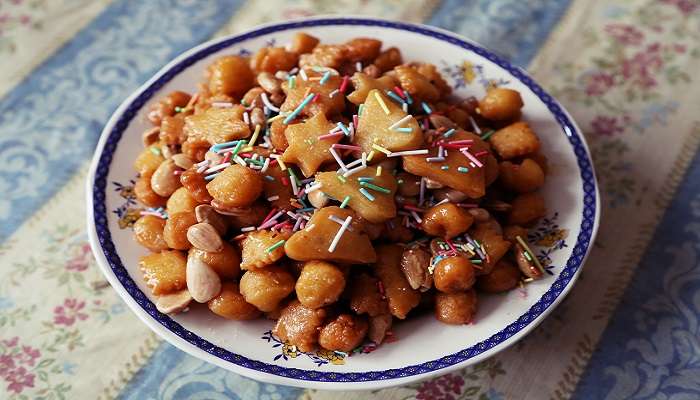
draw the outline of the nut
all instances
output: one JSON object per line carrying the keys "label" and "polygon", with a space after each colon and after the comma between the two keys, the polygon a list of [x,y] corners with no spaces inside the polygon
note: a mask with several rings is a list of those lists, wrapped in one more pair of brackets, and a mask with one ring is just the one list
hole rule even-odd
{"label": "nut", "polygon": [[472,216],[473,217],[475,222],[480,223],[488,221],[490,219],[490,215],[488,211],[482,208],[472,208],[467,210]]}
{"label": "nut", "polygon": [[328,198],[324,193],[319,190],[316,190],[308,194],[308,199],[312,206],[313,206],[318,209],[322,208],[323,207],[327,204],[329,199]]}
{"label": "nut", "polygon": [[516,250],[515,255],[517,264],[519,268],[528,278],[538,279],[543,276],[542,270],[541,272],[534,263],[529,261],[525,256],[524,249],[518,244],[516,244]]}
{"label": "nut", "polygon": [[444,187],[444,185],[434,180],[428,178],[424,178],[427,190],[428,189],[440,189]]}
{"label": "nut", "polygon": [[216,212],[223,215],[228,215],[237,217],[241,217],[245,216],[251,212],[251,207],[228,207],[224,206],[218,201],[215,199],[210,203]]}
{"label": "nut", "polygon": [[435,128],[436,129],[442,128],[449,129],[456,129],[459,127],[453,121],[446,117],[441,115],[435,114],[431,114],[429,118],[430,121]]}
{"label": "nut", "polygon": [[498,200],[490,200],[488,201],[487,201],[482,204],[483,208],[493,211],[502,212],[509,212],[512,208],[512,206],[508,203]]}
{"label": "nut", "polygon": [[224,235],[226,232],[228,227],[225,221],[221,216],[211,205],[203,204],[195,207],[195,215],[198,223],[207,223],[214,227],[220,235]]}
{"label": "nut", "polygon": [[433,238],[430,243],[430,247],[431,255],[435,256],[444,251],[441,247],[441,245],[446,242],[442,239],[438,238]]}
{"label": "nut", "polygon": [[218,252],[223,250],[223,243],[217,231],[211,224],[204,222],[200,222],[189,227],[187,231],[187,238],[192,245],[197,248],[209,252]]}
{"label": "nut", "polygon": [[210,165],[214,165],[219,164],[224,157],[221,155],[215,152],[210,151],[206,151],[204,159],[210,161]]}
{"label": "nut", "polygon": [[428,252],[420,248],[411,248],[413,249],[408,249],[403,252],[401,262],[401,268],[411,288],[426,291],[432,286],[432,277],[428,271],[431,256]]}
{"label": "nut", "polygon": [[143,132],[142,137],[143,144],[146,148],[147,147],[153,144],[158,141],[160,132],[160,127],[154,127],[149,130]]}
{"label": "nut", "polygon": [[186,269],[186,277],[187,287],[193,299],[200,303],[204,303],[217,296],[221,289],[221,280],[214,270],[207,264],[198,257],[188,257]]}
{"label": "nut", "polygon": [[151,187],[154,192],[160,196],[165,197],[169,197],[175,190],[181,186],[179,176],[175,176],[175,171],[178,169],[172,160],[164,160],[156,170],[151,177]]}
{"label": "nut", "polygon": [[271,94],[276,93],[281,93],[281,86],[280,81],[276,79],[274,75],[268,72],[261,72],[257,77],[258,84],[267,92]]}
{"label": "nut", "polygon": [[250,116],[251,126],[255,127],[256,125],[260,125],[260,127],[264,129],[266,123],[266,119],[263,110],[257,107],[252,109]]}
{"label": "nut", "polygon": [[393,319],[391,314],[382,314],[375,316],[369,318],[369,323],[368,338],[373,342],[377,344],[381,344],[386,335],[387,331],[391,328]]}
{"label": "nut", "polygon": [[166,144],[162,144],[160,148],[161,152],[161,153],[165,159],[171,159],[174,154],[171,147],[170,146]]}
{"label": "nut", "polygon": [[166,314],[175,314],[180,312],[187,308],[187,307],[192,300],[192,297],[188,290],[186,289],[180,291],[161,296],[158,297],[156,301],[156,307],[159,312]]}
{"label": "nut", "polygon": [[442,188],[444,189],[439,189],[433,192],[434,197],[438,202],[442,201],[446,199],[450,202],[454,203],[458,203],[467,200],[468,196],[462,192],[453,189],[447,188]]}
{"label": "nut", "polygon": [[182,153],[177,153],[179,154],[174,154],[171,158],[175,164],[177,166],[185,170],[190,169],[193,165],[193,163],[191,159],[186,155]]}

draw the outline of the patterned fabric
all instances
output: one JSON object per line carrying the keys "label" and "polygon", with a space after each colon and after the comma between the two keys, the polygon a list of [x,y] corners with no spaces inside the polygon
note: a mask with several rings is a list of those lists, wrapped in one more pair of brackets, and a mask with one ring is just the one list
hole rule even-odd
{"label": "patterned fabric", "polygon": [[683,183],[656,232],[649,249],[644,253],[639,269],[624,296],[594,354],[576,392],[576,399],[619,399],[623,398],[646,399],[700,399],[700,359],[697,354],[700,347],[700,239],[700,194],[696,188],[700,178],[700,157],[696,157]]}
{"label": "patterned fabric", "polygon": [[0,96],[4,95],[58,48],[71,38],[107,6],[110,0],[12,0],[0,2],[0,59],[13,61],[0,63]]}
{"label": "patterned fabric", "polygon": [[[316,399],[443,399],[566,398],[572,395],[587,365],[576,398],[700,398],[698,275],[700,203],[694,181],[700,178],[700,159],[696,163],[652,241],[652,236],[700,142],[699,93],[694,71],[700,70],[700,4],[695,0],[555,0],[441,1],[283,0],[149,1],[117,0],[91,21],[107,2],[9,0],[0,3],[0,75],[14,77],[0,87],[0,95],[23,76],[28,77],[0,99],[0,259],[4,279],[0,281],[0,398],[249,399],[285,399],[299,396]],[[376,15],[408,21],[425,21],[469,36],[529,68],[535,78],[560,99],[587,134],[601,184],[604,212],[596,247],[573,292],[539,328],[514,347],[478,365],[425,382],[379,391],[346,393],[314,391],[258,383],[197,360],[156,339],[125,307],[114,291],[106,286],[86,245],[83,194],[84,170],[102,125],[119,102],[169,58],[213,35],[237,32],[262,22],[331,12]],[[17,24],[25,13],[42,24]],[[641,259],[639,274],[624,293]],[[44,58],[46,63],[31,71]]]}

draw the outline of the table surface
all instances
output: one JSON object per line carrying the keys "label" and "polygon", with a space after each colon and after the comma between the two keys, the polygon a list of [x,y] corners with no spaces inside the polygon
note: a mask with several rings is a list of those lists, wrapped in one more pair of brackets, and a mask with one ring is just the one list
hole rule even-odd
{"label": "table surface", "polygon": [[[380,1],[270,0],[152,1],[104,0],[0,0],[0,236],[0,398],[141,399],[287,399],[421,399],[700,398],[700,192],[700,160],[695,157],[700,138],[700,93],[696,71],[700,70],[700,3],[696,0],[478,0]],[[569,109],[587,136],[600,182],[603,212],[596,245],[574,290],[549,318],[523,341],[481,364],[422,383],[376,391],[339,393],[291,388],[259,383],[196,360],[155,337],[125,306],[100,275],[86,240],[83,188],[88,163],[104,122],[123,99],[175,55],[210,38],[241,31],[261,23],[319,14],[365,14],[435,25],[470,37],[524,67]]]}

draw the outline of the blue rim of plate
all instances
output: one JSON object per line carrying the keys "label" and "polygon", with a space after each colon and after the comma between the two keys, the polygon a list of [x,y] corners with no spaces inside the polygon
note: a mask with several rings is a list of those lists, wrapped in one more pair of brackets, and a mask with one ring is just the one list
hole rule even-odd
{"label": "blue rim of plate", "polygon": [[[528,326],[553,304],[580,268],[589,248],[596,223],[597,191],[593,168],[580,134],[575,125],[555,100],[519,68],[479,46],[456,37],[423,26],[389,21],[358,18],[324,18],[271,25],[229,38],[201,49],[170,68],[140,93],[128,106],[119,118],[108,135],[96,168],[93,188],[94,220],[97,237],[112,271],[128,293],[147,314],[170,331],[194,346],[218,358],[245,368],[288,378],[320,382],[362,382],[402,378],[433,372],[468,360],[502,343]],[[217,346],[189,331],[166,315],[158,312],[155,306],[137,286],[124,267],[117,253],[109,231],[105,201],[107,178],[113,155],[124,131],[138,112],[154,94],[175,76],[199,60],[242,41],[280,31],[317,26],[339,26],[343,25],[380,27],[413,32],[449,43],[480,55],[503,68],[529,88],[546,106],[555,117],[574,150],[583,184],[583,212],[579,235],[570,257],[554,283],[531,308],[514,322],[485,340],[461,351],[421,364],[386,370],[362,372],[326,372],[289,368],[250,359]]]}

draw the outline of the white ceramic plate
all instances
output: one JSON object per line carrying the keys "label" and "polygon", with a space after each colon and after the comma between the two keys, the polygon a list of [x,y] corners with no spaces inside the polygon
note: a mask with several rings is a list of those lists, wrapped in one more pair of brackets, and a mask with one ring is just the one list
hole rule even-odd
{"label": "white ceramic plate", "polygon": [[[125,101],[114,114],[104,129],[94,157],[87,184],[88,226],[93,251],[107,279],[136,314],[152,329],[169,342],[192,355],[240,374],[266,382],[322,389],[366,389],[402,384],[440,374],[478,362],[510,346],[534,328],[562,299],[571,288],[579,273],[598,226],[599,206],[597,187],[587,148],[579,130],[567,112],[523,72],[475,43],[448,32],[425,26],[363,18],[318,18],[269,25],[241,34],[205,43],[177,57]],[[344,357],[338,354],[294,352],[269,334],[271,321],[238,322],[225,320],[197,306],[186,313],[172,317],[158,313],[139,270],[137,259],[146,252],[133,239],[131,229],[125,226],[140,211],[129,189],[135,176],[131,164],[142,147],[140,134],[150,126],[146,119],[147,105],[172,90],[194,91],[205,67],[220,55],[253,52],[266,45],[287,43],[297,31],[306,31],[328,43],[339,43],[358,36],[381,38],[385,47],[398,46],[406,61],[424,61],[436,64],[460,96],[482,96],[489,81],[518,90],[525,103],[523,115],[539,135],[551,167],[543,192],[549,212],[547,217],[531,234],[530,241],[537,244],[535,251],[545,258],[551,275],[526,286],[526,295],[517,289],[505,295],[480,296],[476,323],[464,326],[450,326],[439,323],[431,314],[397,324],[394,329],[398,341],[380,346],[376,351]]]}

